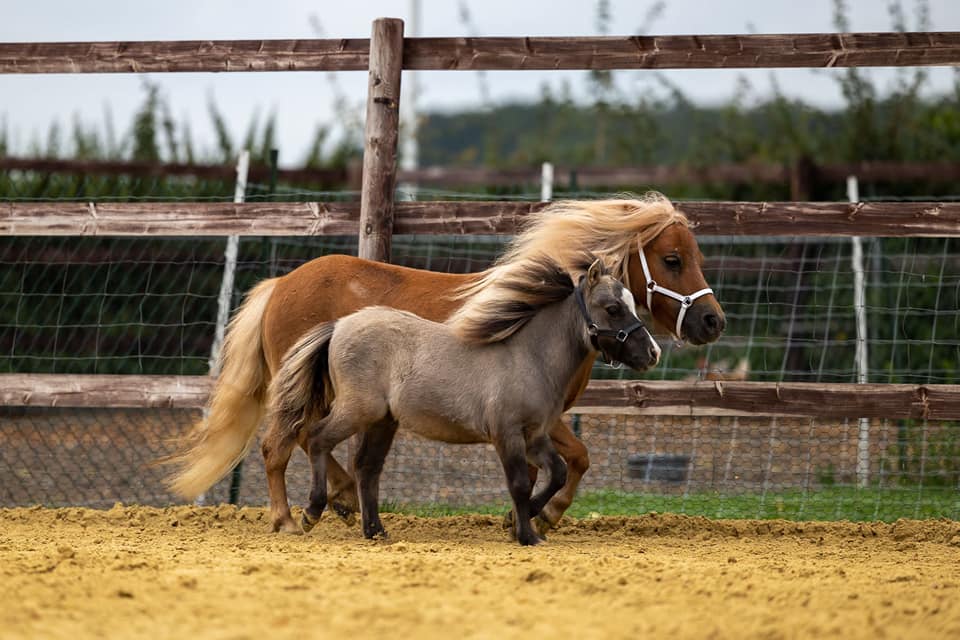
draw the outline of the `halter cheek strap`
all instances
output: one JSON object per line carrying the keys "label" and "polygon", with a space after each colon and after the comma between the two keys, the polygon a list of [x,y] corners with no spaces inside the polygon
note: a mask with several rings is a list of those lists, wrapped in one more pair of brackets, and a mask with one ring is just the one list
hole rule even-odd
{"label": "halter cheek strap", "polygon": [[652,312],[652,299],[654,293],[660,293],[680,302],[680,309],[678,314],[674,333],[678,340],[683,340],[682,332],[682,325],[688,309],[697,299],[705,295],[714,293],[712,289],[707,287],[688,295],[684,295],[658,284],[652,277],[642,245],[638,245],[638,253],[642,269],[646,282],[646,295],[647,309]]}

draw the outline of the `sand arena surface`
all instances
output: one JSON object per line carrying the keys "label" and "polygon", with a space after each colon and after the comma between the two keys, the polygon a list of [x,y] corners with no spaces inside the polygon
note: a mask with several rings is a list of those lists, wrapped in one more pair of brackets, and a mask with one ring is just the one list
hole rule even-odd
{"label": "sand arena surface", "polygon": [[551,535],[548,545],[527,549],[508,542],[497,518],[474,516],[428,519],[386,514],[390,542],[365,542],[358,531],[327,515],[310,536],[270,535],[264,510],[227,507],[161,509],[118,506],[110,510],[0,509],[0,638],[303,638],[322,637],[539,638],[550,637],[797,638],[960,637],[960,523],[949,521],[901,521],[892,525],[766,521],[721,521],[666,515],[571,521]]}

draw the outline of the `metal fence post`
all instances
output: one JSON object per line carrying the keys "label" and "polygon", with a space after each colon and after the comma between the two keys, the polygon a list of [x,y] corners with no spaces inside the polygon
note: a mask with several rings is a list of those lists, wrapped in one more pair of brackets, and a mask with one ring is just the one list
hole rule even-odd
{"label": "metal fence post", "polygon": [[[209,363],[209,375],[214,378],[218,376],[220,371],[220,354],[231,307],[237,262],[239,243],[239,236],[233,235],[227,237],[224,258],[224,270],[218,298],[218,309],[214,336]],[[235,190],[233,203],[244,203],[249,169],[249,150],[244,149],[240,153],[236,167],[236,177]],[[235,491],[233,487],[235,480],[237,484],[236,492],[239,492],[239,478],[235,477],[239,464],[231,474],[231,484],[230,499],[231,505],[236,503]],[[205,503],[205,493],[196,498],[196,504],[201,505]],[[204,419],[207,418],[208,410],[204,408]]]}
{"label": "metal fence post", "polygon": [[541,168],[541,202],[548,202],[552,201],[553,194],[554,172],[553,164],[549,162],[543,162]]}
{"label": "metal fence post", "polygon": [[[854,278],[854,309],[856,325],[856,340],[855,357],[858,383],[863,384],[869,382],[869,364],[867,346],[866,289],[862,241],[859,236],[851,236],[852,255],[851,259]],[[859,420],[858,437],[857,464],[856,469],[858,486],[865,487],[869,484],[870,466],[869,451],[870,433],[870,419],[862,417]],[[859,203],[859,186],[857,177],[852,175],[847,177],[847,195],[850,203]]]}

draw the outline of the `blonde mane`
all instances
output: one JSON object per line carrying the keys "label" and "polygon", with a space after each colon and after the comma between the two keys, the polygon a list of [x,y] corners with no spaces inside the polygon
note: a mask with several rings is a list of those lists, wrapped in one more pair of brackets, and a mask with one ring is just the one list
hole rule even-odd
{"label": "blonde mane", "polygon": [[463,338],[468,338],[465,327],[478,325],[478,318],[488,318],[497,301],[519,300],[515,287],[507,284],[523,278],[522,274],[529,273],[531,264],[548,260],[555,263],[576,281],[590,263],[584,264],[584,256],[591,254],[601,259],[611,274],[630,288],[627,266],[631,254],[639,244],[646,245],[673,223],[690,227],[689,220],[662,194],[651,192],[638,198],[629,196],[602,200],[577,200],[559,201],[531,215],[522,233],[517,235],[494,265],[475,280],[459,289],[456,297],[468,299],[447,321]]}
{"label": "blonde mane", "polygon": [[462,340],[476,344],[482,344],[502,341],[517,331],[545,306],[564,300],[573,293],[575,286],[569,273],[547,256],[529,258],[501,275],[496,282],[496,296],[483,296],[471,299],[469,313],[456,313],[446,322]]}

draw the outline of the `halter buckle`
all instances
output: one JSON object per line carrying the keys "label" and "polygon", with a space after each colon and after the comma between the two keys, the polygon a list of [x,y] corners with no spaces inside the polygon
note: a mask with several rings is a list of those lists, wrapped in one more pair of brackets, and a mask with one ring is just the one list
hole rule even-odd
{"label": "halter buckle", "polygon": [[647,289],[650,291],[655,291],[657,284],[653,279],[649,280],[647,284]]}
{"label": "halter buckle", "polygon": [[621,329],[617,333],[615,337],[616,337],[617,341],[621,342],[622,343],[626,341],[629,336],[629,333]]}
{"label": "halter buckle", "polygon": [[594,323],[592,323],[588,325],[588,334],[591,336],[595,337],[597,336],[599,331],[599,327]]}
{"label": "halter buckle", "polygon": [[686,296],[682,299],[681,303],[684,307],[688,307],[692,305],[692,300],[690,296]]}

